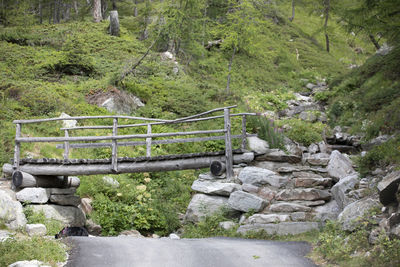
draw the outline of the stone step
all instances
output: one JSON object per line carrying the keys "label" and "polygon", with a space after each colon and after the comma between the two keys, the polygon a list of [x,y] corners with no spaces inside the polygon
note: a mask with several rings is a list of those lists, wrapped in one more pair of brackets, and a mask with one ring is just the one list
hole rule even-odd
{"label": "stone step", "polygon": [[306,212],[310,212],[312,209],[310,207],[295,203],[283,202],[278,202],[280,203],[275,203],[271,205],[270,204],[269,211],[274,212],[295,212],[299,211]]}
{"label": "stone step", "polygon": [[285,189],[279,192],[275,197],[276,200],[286,201],[299,200],[305,200],[309,201],[320,200],[330,200],[331,198],[331,194],[327,190],[323,190],[311,188],[298,188],[294,189]]}
{"label": "stone step", "polygon": [[331,187],[332,183],[332,179],[330,178],[310,178],[300,177],[294,179],[295,185],[295,187],[303,187],[310,188],[318,186],[321,186],[325,188]]}

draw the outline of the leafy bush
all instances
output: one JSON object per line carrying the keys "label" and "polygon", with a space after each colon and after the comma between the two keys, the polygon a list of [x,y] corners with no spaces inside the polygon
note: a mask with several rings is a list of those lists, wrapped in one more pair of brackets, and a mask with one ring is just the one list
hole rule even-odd
{"label": "leafy bush", "polygon": [[284,141],[283,130],[275,125],[274,121],[265,117],[257,116],[253,117],[249,118],[248,128],[252,128],[253,132],[257,132],[258,137],[268,142],[270,148],[281,148],[281,150],[284,146]]}
{"label": "leafy bush", "polygon": [[310,123],[295,119],[291,119],[291,120],[280,122],[281,124],[286,123],[289,125],[290,129],[286,133],[289,138],[306,146],[311,145],[309,144],[318,142],[322,140],[322,135],[323,131],[326,126],[321,123]]}
{"label": "leafy bush", "polygon": [[45,217],[45,216],[42,210],[40,213],[36,213],[29,207],[25,207],[24,209],[24,213],[26,217],[29,224],[44,224],[46,227],[47,231],[47,235],[54,235],[58,233],[64,226],[62,222],[53,219],[49,219]]}

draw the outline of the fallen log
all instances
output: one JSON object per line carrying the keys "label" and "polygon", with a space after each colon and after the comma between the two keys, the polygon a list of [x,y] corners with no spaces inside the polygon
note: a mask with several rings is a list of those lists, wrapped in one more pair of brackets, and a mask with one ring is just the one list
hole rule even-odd
{"label": "fallen log", "polygon": [[50,175],[32,175],[29,173],[22,171],[14,171],[11,164],[3,164],[3,174],[9,177],[12,177],[13,183],[16,188],[36,187],[49,188],[60,188],[79,187],[80,183],[80,179],[77,177],[69,177]]}
{"label": "fallen log", "polygon": [[214,176],[218,176],[222,175],[225,172],[226,168],[225,163],[224,163],[220,161],[213,161],[210,166],[210,171]]}

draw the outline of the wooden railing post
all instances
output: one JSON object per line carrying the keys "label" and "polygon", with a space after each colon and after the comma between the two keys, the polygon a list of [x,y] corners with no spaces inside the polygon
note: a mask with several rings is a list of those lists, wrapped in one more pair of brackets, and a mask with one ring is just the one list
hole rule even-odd
{"label": "wooden railing post", "polygon": [[[117,162],[118,158],[117,153],[118,144],[117,143],[117,139],[112,139],[112,169],[114,172],[118,172],[118,167]],[[115,118],[113,120],[113,137],[117,136],[118,124],[118,120],[119,119]]]}
{"label": "wooden railing post", "polygon": [[233,177],[233,157],[232,153],[231,132],[230,111],[227,107],[224,110],[224,120],[225,140],[225,145],[226,169],[226,173],[227,179],[232,179]]}
{"label": "wooden railing post", "polygon": [[[65,141],[64,144],[64,160],[65,162],[69,160],[69,153],[70,145],[68,141]],[[65,132],[65,137],[67,138],[69,137],[69,133],[68,130],[64,130]]]}
{"label": "wooden railing post", "polygon": [[[146,138],[146,157],[151,157],[151,150],[152,138],[150,137],[148,138]],[[152,128],[151,124],[148,124],[147,127],[147,134],[151,134],[152,132]]]}
{"label": "wooden railing post", "polygon": [[246,148],[247,139],[246,126],[246,115],[243,115],[242,118],[242,140],[241,149],[245,150]]}
{"label": "wooden railing post", "polygon": [[21,125],[22,124],[18,123],[16,125],[16,136],[14,152],[14,156],[13,169],[17,171],[19,170],[20,158],[20,142],[16,140],[21,137]]}

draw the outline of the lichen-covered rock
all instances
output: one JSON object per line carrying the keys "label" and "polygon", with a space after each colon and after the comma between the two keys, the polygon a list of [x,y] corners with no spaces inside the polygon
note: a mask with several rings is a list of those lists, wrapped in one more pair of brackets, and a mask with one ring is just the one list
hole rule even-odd
{"label": "lichen-covered rock", "polygon": [[47,234],[47,230],[45,225],[41,224],[27,224],[25,228],[26,231],[29,236],[43,236]]}
{"label": "lichen-covered rock", "polygon": [[293,212],[302,211],[307,212],[311,211],[311,208],[306,206],[294,203],[286,202],[280,202],[272,204],[269,208],[269,210],[273,212]]}
{"label": "lichen-covered rock", "polygon": [[306,158],[306,162],[310,164],[310,165],[317,166],[327,166],[330,160],[330,155],[325,153],[318,153],[316,154],[310,155]]}
{"label": "lichen-covered rock", "polygon": [[251,224],[259,224],[274,223],[281,222],[290,221],[290,216],[285,214],[254,214],[247,219],[247,222]]}
{"label": "lichen-covered rock", "polygon": [[320,200],[330,200],[331,196],[331,195],[327,190],[323,190],[311,188],[298,188],[294,189],[285,189],[280,192],[275,196],[276,200],[286,201],[299,200],[305,200],[309,201]]}
{"label": "lichen-covered rock", "polygon": [[20,228],[24,228],[27,222],[26,218],[23,212],[23,208],[20,202],[13,200],[9,194],[5,191],[0,189],[0,220],[4,222],[7,227],[13,230],[16,230]]}
{"label": "lichen-covered rock", "polygon": [[336,201],[334,200],[333,200],[323,205],[319,206],[314,209],[315,214],[314,215],[314,219],[317,221],[321,221],[323,222],[329,220],[336,220],[341,211]]}
{"label": "lichen-covered rock", "polygon": [[257,137],[248,137],[247,140],[248,146],[250,150],[255,152],[261,154],[267,153],[269,149],[269,145],[266,141],[261,139]]}
{"label": "lichen-covered rock", "polygon": [[372,198],[367,198],[352,203],[345,207],[343,211],[339,214],[338,219],[338,220],[342,225],[343,230],[352,231],[357,227],[360,222],[358,220],[364,216],[364,214],[374,208],[381,208],[382,206],[380,202],[379,201]]}
{"label": "lichen-covered rock", "polygon": [[225,230],[229,230],[235,227],[236,225],[237,227],[237,223],[236,223],[232,221],[224,221],[219,223],[219,227],[220,227]]}
{"label": "lichen-covered rock", "polygon": [[229,211],[231,214],[234,211],[229,207],[228,202],[228,198],[219,196],[213,196],[202,194],[195,194],[192,199],[188,206],[185,217],[185,221],[194,222],[198,222],[205,218],[206,216],[211,215],[216,212],[218,212],[222,209]]}
{"label": "lichen-covered rock", "polygon": [[71,226],[81,227],[85,225],[86,218],[83,212],[79,208],[71,206],[62,206],[50,204],[51,205],[28,205],[35,213],[43,212],[46,218],[53,219],[61,222],[66,225]]}
{"label": "lichen-covered rock", "polygon": [[251,184],[256,186],[269,185],[273,186],[278,188],[283,186],[288,182],[288,178],[280,176],[274,172],[269,170],[256,167],[245,167],[240,173],[238,179],[244,184]]}
{"label": "lichen-covered rock", "polygon": [[234,209],[237,210],[245,212],[252,210],[256,212],[261,211],[267,204],[267,202],[261,198],[251,194],[241,191],[234,191],[230,196],[228,202],[229,206]]}
{"label": "lichen-covered rock", "polygon": [[298,177],[300,178],[295,178],[295,187],[304,187],[309,188],[319,186],[326,187],[330,187],[332,182],[332,179],[330,178],[308,178]]}

